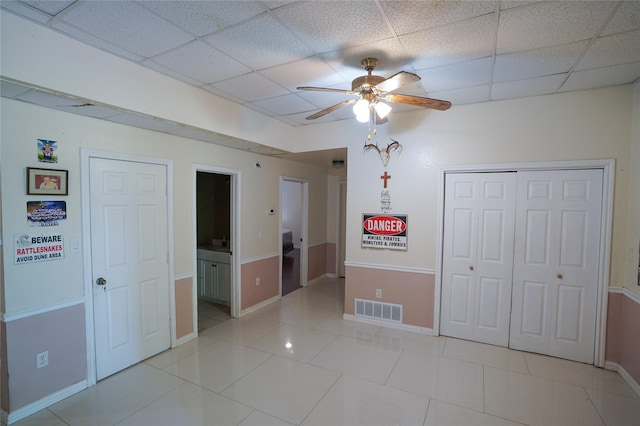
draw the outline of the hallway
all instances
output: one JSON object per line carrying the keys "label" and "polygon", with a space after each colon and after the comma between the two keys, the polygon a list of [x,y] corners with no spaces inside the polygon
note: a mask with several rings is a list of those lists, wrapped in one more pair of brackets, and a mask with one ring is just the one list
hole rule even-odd
{"label": "hallway", "polygon": [[227,320],[205,330],[198,339],[158,355],[102,381],[90,388],[15,424],[22,425],[272,425],[362,425],[385,424],[412,425],[587,425],[628,426],[640,424],[640,399],[617,373],[573,362],[445,337],[435,337],[343,319],[344,279],[324,279],[285,296],[279,301],[243,318]]}

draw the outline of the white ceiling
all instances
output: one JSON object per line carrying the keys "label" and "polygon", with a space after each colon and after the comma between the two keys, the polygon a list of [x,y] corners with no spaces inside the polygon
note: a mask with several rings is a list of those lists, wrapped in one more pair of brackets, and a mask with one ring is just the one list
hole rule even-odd
{"label": "white ceiling", "polygon": [[[297,86],[323,86],[350,90],[352,79],[364,74],[359,62],[366,57],[376,57],[380,62],[373,74],[389,76],[401,70],[417,73],[422,80],[396,92],[448,100],[452,106],[632,83],[640,78],[640,1],[309,1],[17,1],[1,0],[1,8],[88,44],[233,101],[294,126],[353,118],[350,108],[342,108],[312,122],[305,120],[306,116],[351,97],[340,93],[297,91]],[[394,112],[418,108],[393,103]]]}

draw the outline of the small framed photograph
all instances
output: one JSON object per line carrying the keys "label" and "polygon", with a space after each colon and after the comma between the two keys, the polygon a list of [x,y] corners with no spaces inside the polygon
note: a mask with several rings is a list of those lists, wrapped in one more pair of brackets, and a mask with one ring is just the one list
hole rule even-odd
{"label": "small framed photograph", "polygon": [[33,168],[27,167],[27,195],[68,195],[68,171],[64,170]]}

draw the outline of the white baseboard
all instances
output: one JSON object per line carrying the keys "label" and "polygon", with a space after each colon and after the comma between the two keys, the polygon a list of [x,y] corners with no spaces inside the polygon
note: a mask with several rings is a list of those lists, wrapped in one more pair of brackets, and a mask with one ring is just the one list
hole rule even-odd
{"label": "white baseboard", "polygon": [[197,338],[197,335],[195,331],[193,332],[181,337],[182,338],[177,339],[172,347],[173,348],[177,347],[187,342],[196,338]]}
{"label": "white baseboard", "polygon": [[610,361],[605,361],[605,364],[604,368],[610,370],[618,372],[621,377],[632,389],[640,398],[640,385],[634,379],[624,368],[624,367],[616,362]]}
{"label": "white baseboard", "polygon": [[311,285],[323,279],[328,277],[329,275],[325,273],[311,280],[307,281],[306,287],[307,286]]}
{"label": "white baseboard", "polygon": [[5,411],[2,411],[2,420],[5,424],[9,425],[29,416],[58,402],[87,388],[88,387],[87,379],[77,383],[50,395],[26,406],[20,408],[7,414]]}
{"label": "white baseboard", "polygon": [[268,305],[281,299],[281,295],[278,295],[264,301],[248,308],[241,311],[240,316],[241,317],[248,314],[252,313]]}
{"label": "white baseboard", "polygon": [[349,314],[343,314],[343,319],[357,322],[395,329],[434,336],[435,336],[434,330],[430,328],[422,327],[417,326],[408,324],[394,324],[374,319],[366,318],[361,317]]}

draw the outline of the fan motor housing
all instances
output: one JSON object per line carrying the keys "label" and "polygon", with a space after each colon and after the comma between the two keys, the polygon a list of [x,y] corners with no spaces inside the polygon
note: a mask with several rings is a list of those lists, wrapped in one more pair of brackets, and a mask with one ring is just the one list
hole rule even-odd
{"label": "fan motor housing", "polygon": [[387,80],[383,77],[374,75],[367,75],[356,78],[352,82],[352,91],[360,92],[365,91],[372,88],[381,82]]}

